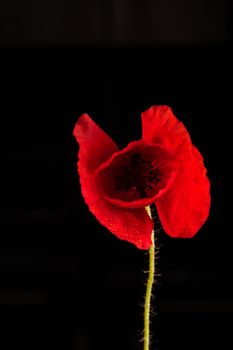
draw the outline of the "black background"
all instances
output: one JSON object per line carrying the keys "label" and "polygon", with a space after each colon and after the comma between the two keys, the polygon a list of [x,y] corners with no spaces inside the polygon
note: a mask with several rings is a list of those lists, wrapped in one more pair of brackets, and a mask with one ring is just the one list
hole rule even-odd
{"label": "black background", "polygon": [[[121,28],[119,7],[114,2],[89,2],[88,6],[78,0],[77,22],[71,8],[63,14],[64,4],[60,12],[53,11],[54,2],[50,1],[37,13],[36,6],[24,1],[20,6],[15,3],[1,5],[0,52],[0,151],[1,157],[0,218],[0,305],[1,325],[0,346],[2,350],[19,348],[30,349],[75,349],[79,350],[104,349],[141,349],[143,306],[148,255],[130,244],[117,239],[98,223],[88,210],[81,196],[76,165],[78,147],[72,135],[73,128],[79,116],[86,111],[121,147],[141,136],[140,112],[155,104],[166,104],[172,107],[177,117],[184,122],[191,135],[193,142],[203,154],[211,183],[212,204],[209,219],[197,235],[191,240],[170,239],[162,230],[159,235],[158,283],[155,290],[152,345],[150,349],[232,349],[231,324],[233,308],[232,253],[232,146],[232,97],[231,10],[228,2],[205,1],[205,9],[192,13],[192,8],[179,1],[166,13],[171,20],[176,7],[185,11],[177,13],[177,21],[181,24],[180,31],[174,32],[175,25],[156,17],[158,25],[153,32],[153,21],[148,27],[147,18],[153,19],[153,14],[145,10],[150,1],[136,7],[128,1],[128,27],[124,27],[120,35],[114,37],[114,28]],[[207,35],[203,26],[207,17],[211,24]],[[187,17],[197,24],[193,29],[189,27]],[[118,24],[112,20],[114,12],[118,13]],[[56,27],[58,12],[61,25]],[[223,14],[215,17],[221,7]],[[95,15],[97,9],[101,9],[101,14]],[[168,28],[165,37],[163,29]],[[95,25],[99,32],[95,35]]]}

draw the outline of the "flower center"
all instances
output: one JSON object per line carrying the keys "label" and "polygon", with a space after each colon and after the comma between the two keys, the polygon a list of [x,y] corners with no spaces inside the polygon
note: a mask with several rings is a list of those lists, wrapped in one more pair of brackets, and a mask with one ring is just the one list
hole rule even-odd
{"label": "flower center", "polygon": [[152,203],[169,188],[175,175],[178,164],[174,158],[164,149],[158,145],[149,145],[142,141],[136,141],[131,143],[123,150],[115,153],[111,158],[100,166],[96,172],[96,182],[98,186],[100,194],[104,196],[110,203],[123,207],[134,208],[144,207]]}
{"label": "flower center", "polygon": [[121,198],[121,194],[125,196],[126,192],[127,194],[136,198],[145,198],[149,196],[154,190],[156,186],[160,180],[160,174],[158,168],[156,168],[150,160],[143,157],[141,153],[137,152],[132,154],[122,168],[119,169],[117,174],[114,177],[115,189]]}

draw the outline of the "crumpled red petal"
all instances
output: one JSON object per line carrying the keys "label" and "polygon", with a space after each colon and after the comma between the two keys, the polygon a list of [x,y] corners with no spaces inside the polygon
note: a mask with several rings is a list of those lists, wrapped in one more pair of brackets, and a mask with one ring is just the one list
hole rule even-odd
{"label": "crumpled red petal", "polygon": [[141,114],[142,118],[142,139],[149,143],[155,143],[161,145],[173,155],[174,155],[179,159],[187,159],[187,155],[193,147],[189,134],[182,122],[179,121],[174,115],[170,107],[162,105],[164,106],[153,106],[149,109]]}
{"label": "crumpled red petal", "polygon": [[86,114],[83,114],[78,120],[76,124],[74,129],[73,134],[80,146],[79,153],[79,159],[83,166],[85,166],[89,171],[93,171],[101,164],[111,157],[113,153],[118,151],[118,148],[111,138]]}
{"label": "crumpled red petal", "polygon": [[210,184],[206,174],[206,170],[204,166],[202,157],[199,152],[192,144],[188,133],[183,124],[177,120],[169,107],[165,106],[154,106],[142,114],[142,119],[143,139],[147,142],[152,142],[160,144],[177,157],[181,162],[181,167],[170,189],[155,201],[156,206],[161,223],[166,233],[173,237],[188,238],[193,237],[204,223],[209,214],[210,200]]}
{"label": "crumpled red petal", "polygon": [[141,249],[148,249],[151,244],[151,235],[153,227],[153,223],[151,219],[144,208],[136,209],[125,209],[115,206],[107,201],[103,196],[96,181],[95,169],[106,160],[111,157],[113,153],[117,151],[117,147],[107,134],[102,131],[92,120],[86,113],[79,118],[74,130],[74,135],[80,147],[78,154],[79,159],[78,164],[78,170],[80,177],[81,188],[83,196],[91,212],[95,215],[99,222],[107,228],[120,239],[126,240],[134,244]]}

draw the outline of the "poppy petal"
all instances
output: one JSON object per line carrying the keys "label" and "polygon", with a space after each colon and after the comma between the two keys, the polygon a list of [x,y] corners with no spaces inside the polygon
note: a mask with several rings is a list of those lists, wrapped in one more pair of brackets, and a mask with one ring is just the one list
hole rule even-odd
{"label": "poppy petal", "polygon": [[198,150],[193,146],[189,135],[183,123],[177,120],[170,108],[166,106],[155,106],[142,113],[142,119],[143,139],[148,142],[158,143],[169,151],[181,161],[180,169],[172,185],[166,193],[155,201],[161,223],[166,233],[173,237],[181,237],[185,238],[193,236],[203,224],[208,216],[210,204],[210,184],[206,174],[206,170],[204,166],[202,157]]}
{"label": "poppy petal", "polygon": [[206,176],[206,170],[203,164],[202,157],[196,148],[193,148],[193,152],[183,170],[178,173],[173,183],[173,186],[162,196],[155,201],[156,206],[161,223],[166,233],[172,237],[189,238],[193,237],[204,223],[209,215],[210,201],[210,184],[208,179]]}
{"label": "poppy petal", "polygon": [[80,146],[79,153],[79,158],[82,163],[86,167],[91,171],[94,171],[96,168],[110,157],[111,157],[114,152],[119,151],[116,145],[110,137],[86,114],[83,114],[78,120],[75,126],[73,133],[76,139]]}
{"label": "poppy petal", "polygon": [[111,157],[113,153],[117,151],[117,147],[113,142],[91,119],[88,115],[84,114],[79,119],[74,130],[74,135],[80,147],[78,154],[79,159],[78,164],[78,169],[83,197],[91,212],[96,216],[97,220],[119,238],[131,242],[141,249],[148,249],[151,244],[151,235],[153,227],[153,222],[144,208],[136,209],[125,209],[115,206],[107,201],[103,196],[96,180],[95,169],[106,160]]}
{"label": "poppy petal", "polygon": [[190,137],[183,123],[178,120],[174,115],[170,107],[166,106],[152,106],[151,108],[141,114],[142,118],[142,139],[149,143],[155,143],[161,145],[172,154],[176,156],[176,158],[181,159],[185,158],[192,147],[193,147],[191,142]]}
{"label": "poppy petal", "polygon": [[79,170],[82,193],[85,200],[90,210],[100,223],[120,239],[125,240],[134,244],[140,249],[148,249],[151,244],[151,235],[153,227],[153,222],[144,208],[134,209],[129,209],[121,208],[110,203],[105,199],[99,191],[99,186],[98,186],[94,176],[90,176],[90,174],[80,167],[80,162],[79,165]]}

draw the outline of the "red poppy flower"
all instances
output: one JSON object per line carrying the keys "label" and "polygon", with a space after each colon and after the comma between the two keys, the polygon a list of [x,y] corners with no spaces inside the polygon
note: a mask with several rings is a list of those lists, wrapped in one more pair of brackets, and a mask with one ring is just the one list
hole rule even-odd
{"label": "red poppy flower", "polygon": [[202,157],[197,149],[193,146],[188,133],[183,124],[177,120],[170,108],[166,106],[153,106],[142,114],[142,139],[129,143],[127,147],[119,151],[116,145],[106,133],[97,126],[87,114],[83,114],[79,119],[74,130],[74,135],[79,143],[78,168],[83,196],[90,210],[100,222],[119,238],[131,242],[141,249],[148,249],[151,244],[151,235],[153,223],[147,212],[145,207],[154,203],[157,209],[158,215],[164,230],[169,236],[187,238],[194,236],[208,216],[210,203],[209,184]]}

